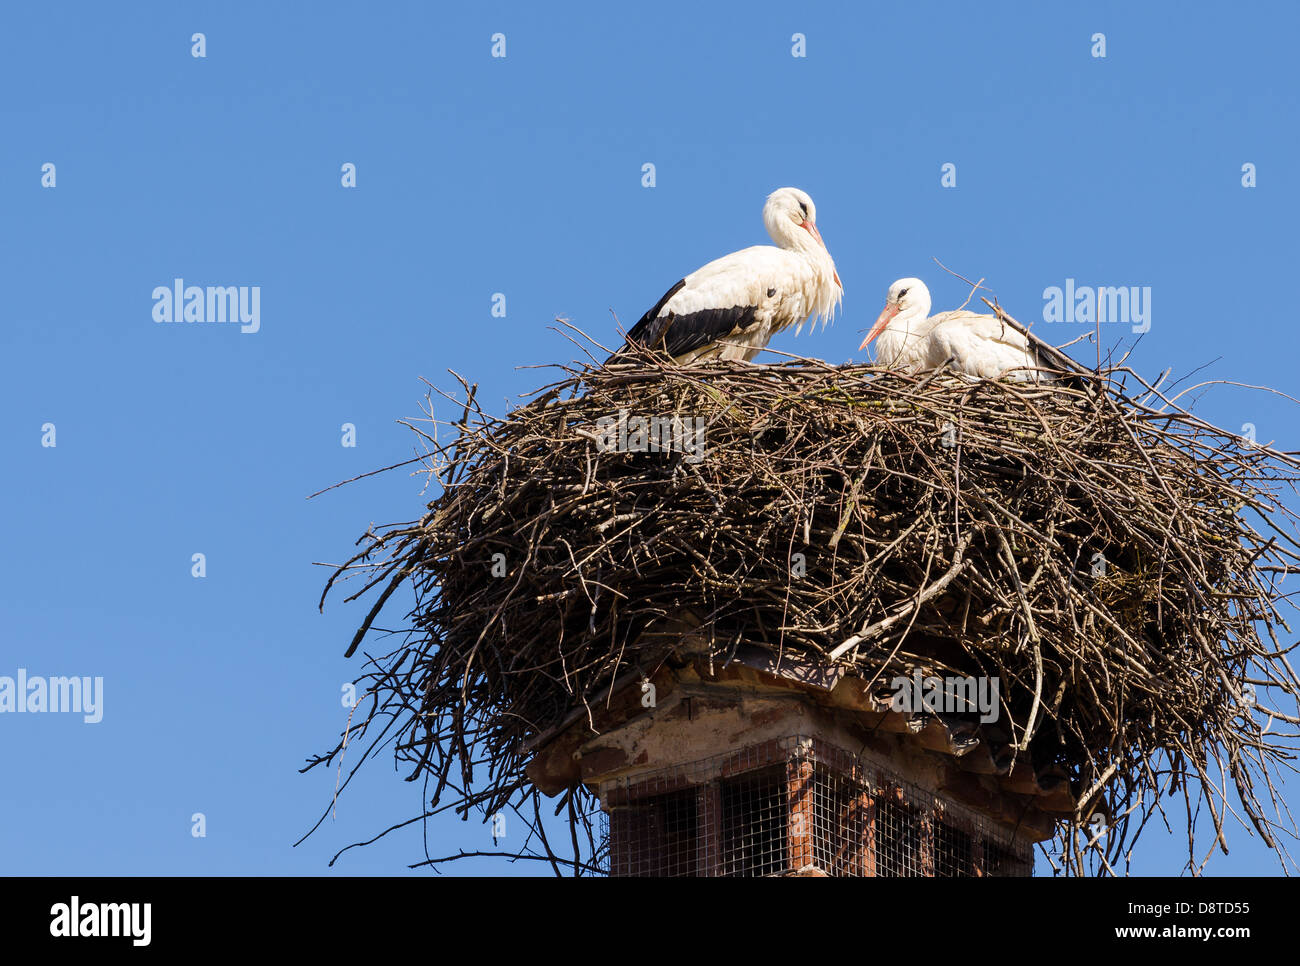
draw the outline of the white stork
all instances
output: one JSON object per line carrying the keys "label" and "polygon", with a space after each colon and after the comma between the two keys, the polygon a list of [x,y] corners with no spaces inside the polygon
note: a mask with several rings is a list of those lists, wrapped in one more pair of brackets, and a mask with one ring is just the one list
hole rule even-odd
{"label": "white stork", "polygon": [[753,246],[716,259],[677,282],[627,333],[627,342],[665,350],[678,364],[707,359],[750,360],[781,330],[796,324],[796,335],[810,317],[826,322],[842,299],[842,285],[816,225],[816,210],[811,198],[801,190],[790,187],[775,190],[767,199],[762,214],[767,231],[777,246]]}
{"label": "white stork", "polygon": [[958,372],[980,379],[995,379],[1005,376],[1014,381],[1053,381],[1054,376],[1039,370],[1065,370],[1078,373],[1085,370],[1061,352],[1026,331],[995,316],[959,310],[929,316],[931,297],[926,285],[918,278],[903,278],[891,284],[884,309],[860,346],[860,351],[876,339],[876,359],[882,365],[911,372],[940,368],[947,363]]}

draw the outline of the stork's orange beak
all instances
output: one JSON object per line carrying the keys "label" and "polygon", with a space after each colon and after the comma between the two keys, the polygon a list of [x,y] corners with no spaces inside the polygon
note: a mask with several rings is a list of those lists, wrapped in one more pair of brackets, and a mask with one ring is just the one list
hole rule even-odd
{"label": "stork's orange beak", "polygon": [[889,323],[899,312],[899,306],[895,303],[889,303],[881,312],[873,326],[860,346],[859,351],[865,349],[885,328]]}

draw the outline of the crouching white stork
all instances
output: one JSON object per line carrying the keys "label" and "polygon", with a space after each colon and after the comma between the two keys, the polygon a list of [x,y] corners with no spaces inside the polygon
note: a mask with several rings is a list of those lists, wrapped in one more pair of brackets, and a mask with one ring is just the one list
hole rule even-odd
{"label": "crouching white stork", "polygon": [[[816,226],[816,210],[811,198],[801,190],[787,186],[770,194],[762,212],[766,229],[777,246],[753,246],[716,259],[676,283],[627,333],[627,342],[664,350],[680,364],[707,359],[750,361],[779,330],[796,324],[796,335],[809,318],[828,320],[842,299],[842,287],[832,259]],[[606,361],[617,360],[623,349]]]}
{"label": "crouching white stork", "polygon": [[903,278],[891,284],[884,309],[860,346],[860,351],[876,339],[876,356],[878,364],[910,372],[935,369],[947,364],[960,373],[980,379],[1006,378],[1027,382],[1053,381],[1060,372],[1081,373],[1087,371],[1059,350],[1021,328],[995,316],[959,310],[930,315],[931,297],[926,285],[918,278]]}

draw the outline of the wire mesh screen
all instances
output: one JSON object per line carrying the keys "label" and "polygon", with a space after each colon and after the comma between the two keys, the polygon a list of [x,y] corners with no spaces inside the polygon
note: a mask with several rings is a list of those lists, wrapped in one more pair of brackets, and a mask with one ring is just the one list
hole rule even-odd
{"label": "wire mesh screen", "polygon": [[925,816],[886,795],[877,800],[875,811],[875,875],[890,877],[910,877],[928,875],[925,851],[926,827]]}
{"label": "wire mesh screen", "polygon": [[599,793],[608,816],[606,866],[611,876],[765,876],[797,873],[838,876],[1031,876],[1032,844],[973,811],[906,782],[882,760],[851,754],[812,737],[792,736],[627,780],[604,782]]}
{"label": "wire mesh screen", "polygon": [[648,797],[611,814],[611,845],[618,843],[624,861],[617,874],[628,876],[678,877],[699,875],[698,859],[699,811],[696,791],[691,788],[666,794]]}
{"label": "wire mesh screen", "polygon": [[967,877],[974,875],[974,839],[971,834],[941,820],[933,822],[935,877]]}
{"label": "wire mesh screen", "polygon": [[763,876],[783,873],[787,868],[786,843],[788,812],[786,770],[782,763],[736,777],[721,779],[721,874],[725,876]]}

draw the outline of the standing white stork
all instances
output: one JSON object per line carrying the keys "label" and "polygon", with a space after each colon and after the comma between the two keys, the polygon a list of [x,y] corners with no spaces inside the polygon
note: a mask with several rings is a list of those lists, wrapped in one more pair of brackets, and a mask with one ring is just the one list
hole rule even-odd
{"label": "standing white stork", "polygon": [[627,342],[665,350],[678,364],[707,359],[750,361],[778,331],[795,324],[797,335],[805,321],[815,317],[826,323],[842,300],[842,285],[816,225],[816,210],[811,198],[801,190],[787,186],[774,191],[767,199],[762,214],[767,231],[777,246],[753,246],[716,259],[677,282],[627,333]]}
{"label": "standing white stork", "polygon": [[1004,376],[1015,381],[1052,381],[1055,377],[1048,370],[1078,373],[1085,371],[1065,354],[1022,329],[995,316],[959,310],[930,315],[931,297],[926,285],[917,277],[895,280],[888,292],[885,307],[860,347],[860,351],[876,339],[876,360],[884,366],[912,372],[939,368],[946,364],[961,373],[980,379],[996,379]]}

